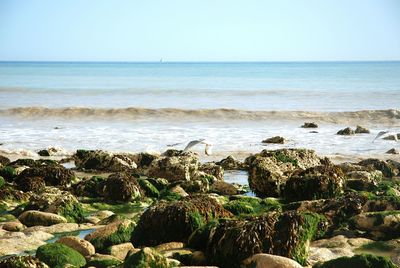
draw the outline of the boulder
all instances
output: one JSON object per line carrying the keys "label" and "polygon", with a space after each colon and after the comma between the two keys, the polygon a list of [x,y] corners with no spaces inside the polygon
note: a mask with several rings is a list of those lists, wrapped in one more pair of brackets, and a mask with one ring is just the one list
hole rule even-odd
{"label": "boulder", "polygon": [[207,193],[209,190],[209,182],[205,177],[195,176],[199,178],[197,179],[193,179],[189,181],[184,181],[179,185],[188,193]]}
{"label": "boulder", "polygon": [[354,135],[355,133],[355,131],[349,127],[346,128],[341,130],[340,129],[337,133],[337,135]]}
{"label": "boulder", "polygon": [[337,166],[330,164],[326,164],[309,168],[303,171],[297,171],[293,173],[287,181],[284,187],[283,196],[289,200],[307,200],[327,198],[333,198],[343,193],[343,186],[345,182],[345,176],[341,169]]}
{"label": "boulder", "polygon": [[49,147],[51,148],[43,149],[38,151],[38,155],[41,156],[47,157],[52,156],[63,154],[65,155],[67,153],[61,149],[53,147]]}
{"label": "boulder", "polygon": [[96,253],[96,254],[93,255],[87,258],[87,267],[105,268],[114,267],[120,267],[118,266],[122,264],[122,261],[119,259],[110,255]]}
{"label": "boulder", "polygon": [[21,222],[17,221],[11,221],[13,222],[8,222],[3,225],[2,228],[3,229],[7,231],[13,232],[17,232],[22,231],[26,228],[25,227]]}
{"label": "boulder", "polygon": [[382,211],[380,212],[376,212],[362,213],[355,216],[351,219],[357,229],[368,232],[372,234],[372,236],[376,235],[380,238],[387,239],[397,238],[400,237],[400,211]]}
{"label": "boulder", "polygon": [[1,167],[0,165],[0,176],[2,176],[6,181],[11,182],[12,182],[15,177],[17,176],[17,172],[15,168],[10,166]]}
{"label": "boulder", "polygon": [[370,130],[366,128],[359,125],[357,125],[355,132],[357,134],[369,134],[370,132]]}
{"label": "boulder", "polygon": [[157,198],[160,196],[160,192],[159,191],[148,179],[142,178],[138,178],[137,180],[140,186],[143,190],[146,196],[149,197]]}
{"label": "boulder", "polygon": [[316,123],[312,122],[306,122],[300,127],[305,128],[318,128],[318,125]]}
{"label": "boulder", "polygon": [[97,251],[102,252],[106,252],[106,249],[111,246],[116,245],[123,243],[130,242],[131,234],[135,226],[134,222],[124,219],[126,220],[120,220],[109,224],[103,227],[97,229],[93,232],[85,236],[85,239],[89,241],[96,249]]}
{"label": "boulder", "polygon": [[259,254],[256,254],[243,261],[243,264],[247,266],[245,267],[260,268],[302,268],[304,267],[297,262],[291,259],[285,257],[274,255],[262,253]]}
{"label": "boulder", "polygon": [[129,252],[134,249],[134,246],[129,242],[125,243],[111,246],[107,249],[107,251],[110,255],[115,257],[123,261],[126,257],[128,253]]}
{"label": "boulder", "polygon": [[115,154],[107,152],[100,150],[78,150],[74,156],[75,162],[76,167],[81,170],[95,170],[111,172],[116,172],[134,170],[138,167],[137,166],[133,159],[134,159],[135,155],[123,154]]}
{"label": "boulder", "polygon": [[39,247],[36,252],[36,258],[45,263],[51,267],[58,268],[62,268],[66,266],[66,265],[70,265],[74,267],[83,267],[86,265],[86,261],[84,257],[77,251],[63,244],[59,243],[50,243],[52,244],[47,244]]}
{"label": "boulder", "polygon": [[299,213],[290,211],[282,213],[271,213],[256,217],[249,218],[246,220],[225,220],[218,223],[213,222],[192,234],[189,240],[189,246],[205,251],[207,259],[211,264],[223,267],[239,267],[242,262],[257,253],[267,253],[291,258],[297,261],[301,264],[305,264],[308,252],[308,245],[311,240],[320,235],[321,227],[325,221],[323,217],[319,215],[310,213]]}
{"label": "boulder", "polygon": [[205,195],[197,195],[190,197],[186,197],[179,201],[165,202],[161,201],[152,206],[145,211],[140,218],[138,224],[133,233],[132,238],[132,243],[136,246],[148,245],[151,246],[173,241],[178,242],[186,242],[192,232],[202,225],[215,218],[232,216],[232,214],[223,208],[216,200]]}
{"label": "boulder", "polygon": [[216,193],[220,195],[234,195],[238,194],[238,189],[233,185],[229,183],[222,181],[215,181],[211,186],[210,192]]}
{"label": "boulder", "polygon": [[49,226],[55,224],[62,223],[66,223],[67,221],[65,218],[56,214],[38,211],[33,210],[30,210],[23,212],[18,218],[19,221],[25,225],[29,227],[30,226],[38,226],[36,225]]}
{"label": "boulder", "polygon": [[222,166],[223,169],[228,170],[247,170],[248,166],[244,163],[237,160],[231,155],[226,158],[223,159],[218,162],[216,162],[216,164]]}
{"label": "boulder", "polygon": [[95,254],[95,249],[93,245],[88,241],[80,238],[76,236],[62,236],[57,242],[65,245],[72,248],[77,251],[84,256],[89,256]]}
{"label": "boulder", "polygon": [[[385,137],[382,139],[387,140],[394,140],[392,141],[396,140],[396,137],[394,135],[389,135]],[[400,133],[397,133],[397,140],[400,140]]]}
{"label": "boulder", "polygon": [[224,171],[223,167],[214,163],[209,162],[201,165],[198,170],[205,173],[206,174],[212,175],[211,179],[215,178],[218,180],[223,180],[224,176]]}
{"label": "boulder", "polygon": [[0,155],[0,167],[5,166],[6,166],[11,162],[10,159],[7,158],[7,157]]}
{"label": "boulder", "polygon": [[278,150],[264,150],[260,153],[246,158],[245,162],[249,165],[249,186],[259,197],[279,197],[281,194],[281,187],[285,184],[288,177],[297,169],[304,169],[319,165],[323,162],[315,153],[313,150],[299,149],[282,149]]}
{"label": "boulder", "polygon": [[166,258],[162,255],[153,249],[148,247],[146,247],[128,257],[127,257],[124,263],[124,268],[133,268],[131,267],[140,268],[147,268],[152,267],[163,268],[167,268],[171,267],[168,262],[167,258]]}
{"label": "boulder", "polygon": [[262,141],[262,143],[277,144],[283,144],[285,143],[285,139],[283,137],[279,136],[276,136],[269,138]]}
{"label": "boulder", "polygon": [[113,201],[128,201],[137,199],[142,196],[142,191],[135,177],[127,173],[115,173],[110,175],[107,179],[104,184],[104,193],[106,198]]}
{"label": "boulder", "polygon": [[389,150],[385,153],[390,154],[399,154],[399,151],[394,148],[393,148]]}
{"label": "boulder", "polygon": [[[73,172],[60,165],[52,164],[54,165],[45,165],[32,167],[24,170],[15,178],[15,183],[20,187],[28,187],[23,185],[29,185],[29,178],[35,178],[39,177],[43,179],[46,185],[51,186],[66,186],[70,185],[75,178],[75,176]],[[32,184],[37,185],[37,182]]]}
{"label": "boulder", "polygon": [[359,162],[358,165],[362,166],[368,169],[369,170],[378,170],[382,172],[384,176],[385,177],[390,178],[398,175],[400,171],[399,172],[400,163],[399,163],[395,161],[389,161],[391,160],[386,161],[377,159],[369,158],[370,159],[366,159]]}
{"label": "boulder", "polygon": [[101,176],[92,176],[91,178],[87,179],[83,179],[78,183],[73,186],[74,190],[74,192],[77,196],[96,197],[100,197],[104,196],[105,178]]}
{"label": "boulder", "polygon": [[376,170],[374,171],[351,171],[346,173],[347,180],[346,181],[346,187],[352,189],[359,191],[371,191],[377,187],[378,183],[382,180],[383,176],[383,175],[381,171]]}
{"label": "boulder", "polygon": [[198,169],[200,164],[199,163],[198,157],[192,154],[188,154],[171,152],[166,151],[169,152],[165,155],[152,161],[146,172],[149,177],[155,177],[164,178],[168,180],[169,182],[185,180],[190,180],[192,176]]}

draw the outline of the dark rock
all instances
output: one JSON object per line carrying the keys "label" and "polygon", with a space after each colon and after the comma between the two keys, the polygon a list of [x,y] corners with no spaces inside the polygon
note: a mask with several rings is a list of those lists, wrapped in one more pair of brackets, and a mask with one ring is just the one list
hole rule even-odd
{"label": "dark rock", "polygon": [[244,161],[249,165],[249,186],[259,197],[279,197],[281,193],[281,187],[285,184],[288,177],[297,169],[304,169],[318,165],[320,165],[322,160],[317,156],[313,150],[297,149],[282,149],[278,150],[264,150],[260,153],[249,157]]}
{"label": "dark rock", "polygon": [[107,198],[113,201],[126,201],[138,199],[142,196],[142,191],[136,178],[131,175],[127,173],[115,173],[110,175],[107,179],[104,184],[104,193]]}
{"label": "dark rock", "polygon": [[262,141],[262,143],[266,143],[279,144],[283,144],[285,143],[285,139],[283,137],[279,136],[275,136],[270,138],[269,138]]}
{"label": "dark rock", "polygon": [[254,254],[261,253],[266,253],[288,257],[293,259],[304,265],[307,258],[309,241],[319,236],[324,228],[324,219],[320,215],[309,213],[299,213],[291,211],[283,213],[271,213],[245,220],[223,220],[216,224],[211,222],[211,227],[200,229],[193,234],[189,241],[189,246],[199,247],[204,250],[208,261],[212,264],[222,267],[240,267],[241,262]]}
{"label": "dark rock", "polygon": [[[392,141],[396,140],[395,136],[393,135],[389,135],[385,137],[382,139],[387,140],[394,140]],[[400,140],[400,133],[397,133],[397,140]]]}
{"label": "dark rock", "polygon": [[383,174],[385,177],[390,178],[399,174],[399,163],[395,161],[384,161],[382,160],[369,158],[361,161],[357,164],[366,167],[373,170],[380,170]]}
{"label": "dark rock", "polygon": [[22,177],[17,177],[17,180],[15,180],[16,186],[17,184],[17,189],[18,189],[25,192],[31,191],[35,192],[39,192],[41,190],[45,187],[45,182],[43,178],[41,177],[26,177],[20,176]]}
{"label": "dark rock", "polygon": [[210,191],[221,195],[234,195],[238,194],[238,189],[233,185],[229,183],[222,181],[215,181],[211,186],[211,187]]}
{"label": "dark rock", "polygon": [[389,150],[385,153],[390,154],[399,154],[399,150],[398,152],[395,148],[393,148]]}
{"label": "dark rock", "polygon": [[28,178],[41,177],[45,181],[46,185],[53,186],[67,186],[76,178],[73,172],[60,165],[45,165],[33,167],[23,170],[15,179],[17,186],[24,181],[28,180]]}
{"label": "dark rock", "polygon": [[214,199],[207,196],[199,195],[184,198],[180,201],[165,202],[161,201],[151,207],[143,213],[132,235],[132,243],[136,246],[140,246],[145,245],[152,246],[167,242],[186,242],[191,233],[199,227],[215,218],[232,216],[232,214],[226,210]]}
{"label": "dark rock", "polygon": [[106,178],[99,176],[92,176],[91,178],[87,179],[83,179],[78,183],[73,186],[74,192],[77,196],[97,197],[101,197],[104,196],[104,190]]}
{"label": "dark rock", "polygon": [[370,132],[370,130],[366,128],[359,125],[357,125],[355,132],[357,134],[369,134]]}
{"label": "dark rock", "polygon": [[346,257],[348,256],[338,258],[322,263],[318,263],[312,267],[314,268],[345,268],[349,267],[356,268],[395,268],[397,267],[393,262],[388,259],[384,257],[368,254],[362,255],[355,255],[351,257]]}
{"label": "dark rock", "polygon": [[5,166],[7,165],[11,162],[10,159],[7,158],[7,157],[0,155],[0,168],[1,166]]}
{"label": "dark rock", "polygon": [[355,133],[355,131],[349,127],[346,128],[341,130],[340,129],[337,133],[337,135],[354,135]]}
{"label": "dark rock", "polygon": [[201,165],[200,165],[198,170],[204,172],[213,176],[217,179],[219,180],[223,180],[224,174],[224,170],[221,166],[214,163],[212,163],[208,162],[210,163],[205,163]]}
{"label": "dark rock", "polygon": [[318,128],[318,125],[316,123],[312,122],[306,122],[300,127],[305,128]]}
{"label": "dark rock", "polygon": [[283,196],[289,200],[309,200],[335,197],[343,193],[343,187],[345,180],[344,174],[340,168],[334,165],[329,164],[309,168],[303,171],[296,171],[287,181],[284,187]]}
{"label": "dark rock", "polygon": [[244,163],[237,160],[232,156],[231,155],[226,158],[216,163],[216,164],[221,166],[226,170],[247,170],[248,168],[248,166]]}

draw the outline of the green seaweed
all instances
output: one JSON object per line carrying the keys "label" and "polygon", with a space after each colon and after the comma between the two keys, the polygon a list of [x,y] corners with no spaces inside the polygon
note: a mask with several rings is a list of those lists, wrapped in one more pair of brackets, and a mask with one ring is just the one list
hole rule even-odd
{"label": "green seaweed", "polygon": [[149,181],[145,179],[139,178],[137,180],[140,186],[145,192],[146,195],[150,197],[157,198],[160,196],[160,193],[158,189]]}
{"label": "green seaweed", "polygon": [[50,244],[47,244],[39,247],[36,252],[36,257],[41,261],[53,268],[64,268],[68,264],[72,265],[75,267],[82,267],[86,265],[86,261],[84,257],[77,251],[63,244],[59,243],[54,243]]}
{"label": "green seaweed", "polygon": [[386,251],[386,252],[394,250],[396,247],[393,245],[391,245],[384,241],[376,241],[369,243],[365,244],[358,248],[358,250],[371,250]]}
{"label": "green seaweed", "polygon": [[125,243],[130,241],[132,233],[136,225],[134,222],[127,227],[119,226],[118,230],[110,235],[105,237],[96,237],[90,240],[92,244],[96,249],[96,251],[102,252],[106,252],[108,247],[119,244]]}
{"label": "green seaweed", "polygon": [[162,255],[153,249],[149,248],[143,248],[145,249],[141,249],[138,253],[133,254],[126,259],[124,263],[124,268],[167,268],[171,267],[168,263],[167,259]]}
{"label": "green seaweed", "polygon": [[5,179],[1,176],[0,177],[0,189],[4,186],[6,182],[5,183]]}

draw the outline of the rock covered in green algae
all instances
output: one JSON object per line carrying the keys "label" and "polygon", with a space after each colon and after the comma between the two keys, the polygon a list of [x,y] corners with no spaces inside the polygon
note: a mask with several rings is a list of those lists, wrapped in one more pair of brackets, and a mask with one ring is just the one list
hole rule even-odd
{"label": "rock covered in green algae", "polygon": [[60,165],[56,164],[46,165],[32,167],[24,170],[15,178],[15,182],[17,185],[26,184],[26,181],[30,178],[35,178],[39,177],[43,179],[46,185],[51,186],[66,186],[70,185],[75,178],[75,176],[73,172]]}
{"label": "rock covered in green algae", "polygon": [[160,193],[158,189],[148,180],[143,178],[140,178],[137,180],[140,186],[148,197],[158,198],[160,195]]}
{"label": "rock covered in green algae", "polygon": [[146,247],[128,257],[127,257],[124,263],[124,268],[167,268],[172,267],[168,262],[167,258],[166,258],[155,250],[151,248],[147,247]]}
{"label": "rock covered in green algae", "polygon": [[79,182],[77,184],[73,185],[74,193],[78,196],[95,197],[100,197],[104,196],[104,189],[106,178],[105,178],[101,176],[91,176],[93,177],[87,179],[83,179]]}
{"label": "rock covered in green algae", "polygon": [[6,183],[5,179],[1,176],[0,177],[0,190]]}
{"label": "rock covered in green algae", "polygon": [[161,201],[151,207],[143,213],[132,235],[132,242],[135,246],[146,245],[156,245],[167,242],[176,241],[186,242],[191,233],[199,227],[213,219],[221,217],[229,217],[233,215],[223,208],[216,200],[205,195],[197,195],[190,197],[186,197],[179,201],[165,202]]}
{"label": "rock covered in green algae", "polygon": [[115,173],[110,175],[107,179],[104,184],[104,193],[106,198],[113,201],[128,201],[137,199],[142,196],[142,191],[140,186],[135,177],[127,173]]}
{"label": "rock covered in green algae", "polygon": [[309,168],[303,171],[298,171],[291,175],[284,186],[283,196],[289,200],[307,200],[328,198],[332,198],[338,196],[343,193],[343,191],[345,180],[345,175],[339,167],[331,164],[327,164]]}
{"label": "rock covered in green algae", "polygon": [[108,247],[119,244],[128,242],[130,241],[132,232],[135,227],[135,223],[129,220],[120,220],[109,224],[103,227],[97,229],[93,232],[85,236],[85,239],[89,241],[95,247],[97,251],[101,252],[105,252]]}
{"label": "rock covered in green algae", "polygon": [[313,150],[299,149],[281,149],[277,150],[263,150],[261,153],[250,156],[245,161],[249,166],[249,186],[259,197],[279,197],[281,194],[281,187],[285,184],[288,177],[291,173],[297,169],[304,169],[319,165],[323,162],[315,153]]}
{"label": "rock covered in green algae", "polygon": [[93,245],[88,241],[80,238],[76,236],[64,236],[57,240],[57,243],[61,243],[74,249],[84,256],[89,256],[95,254],[95,249]]}
{"label": "rock covered in green algae", "polygon": [[117,258],[110,255],[99,254],[97,253],[88,258],[87,263],[87,267],[105,268],[116,267],[120,267],[120,266],[123,262]]}
{"label": "rock covered in green algae", "polygon": [[17,175],[17,173],[14,167],[8,166],[4,166],[6,167],[0,167],[0,176],[2,176],[6,181],[10,182],[14,181],[13,180]]}
{"label": "rock covered in green algae", "polygon": [[384,257],[367,254],[361,255],[356,255],[352,257],[342,257],[319,264],[314,265],[313,268],[349,268],[347,267],[356,268],[396,268],[396,265],[394,264],[388,259]]}
{"label": "rock covered in green algae", "polygon": [[322,234],[325,220],[322,216],[310,213],[297,213],[292,211],[281,213],[272,213],[244,220],[221,220],[219,223],[213,222],[196,232],[189,238],[189,246],[200,247],[197,249],[205,250],[206,256],[210,263],[222,267],[240,267],[242,261],[258,253],[266,253],[289,257],[303,264],[305,263],[307,256],[308,248],[307,246],[310,240]]}
{"label": "rock covered in green algae", "polygon": [[84,218],[82,205],[80,203],[73,194],[66,191],[62,191],[56,188],[47,187],[44,192],[37,194],[32,195],[29,200],[29,204],[25,208],[25,210],[38,210],[46,212],[53,213],[60,215],[66,218],[70,222],[82,222]]}
{"label": "rock covered in green algae", "polygon": [[400,174],[400,163],[392,160],[388,160],[386,161],[377,159],[369,158],[370,159],[366,159],[359,162],[358,165],[363,166],[369,169],[370,170],[380,170],[386,178],[391,178]]}
{"label": "rock covered in green algae", "polygon": [[66,223],[67,221],[65,218],[56,214],[33,210],[29,210],[24,212],[23,212],[18,218],[20,222],[29,227],[32,226],[48,226],[60,223]]}
{"label": "rock covered in green algae", "polygon": [[134,160],[134,155],[124,154],[115,154],[108,152],[100,150],[78,150],[74,156],[75,162],[76,167],[81,170],[96,170],[112,172],[126,171],[131,170],[136,170],[137,166]]}
{"label": "rock covered in green algae", "polygon": [[36,252],[36,257],[41,261],[53,268],[64,268],[67,264],[71,265],[75,267],[82,267],[86,265],[86,261],[84,257],[77,251],[63,244],[59,243],[50,243],[52,244],[47,244],[39,247]]}
{"label": "rock covered in green algae", "polygon": [[49,268],[49,266],[43,262],[42,263],[39,259],[32,256],[14,256],[1,260],[0,261],[0,267],[5,268]]}

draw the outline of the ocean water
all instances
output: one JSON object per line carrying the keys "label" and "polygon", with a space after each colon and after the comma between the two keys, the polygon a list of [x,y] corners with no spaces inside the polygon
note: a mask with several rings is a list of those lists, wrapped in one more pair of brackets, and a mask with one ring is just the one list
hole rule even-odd
{"label": "ocean water", "polygon": [[[79,148],[102,149],[117,151],[164,151],[171,144],[180,143],[174,147],[181,149],[192,139],[205,138],[211,142],[217,159],[230,153],[241,156],[267,148],[292,147],[312,148],[325,155],[350,155],[365,156],[380,154],[393,147],[399,147],[398,143],[382,140],[371,142],[378,131],[385,129],[400,133],[400,62],[352,62],[234,63],[59,63],[1,62],[0,67],[0,148],[1,153],[35,155],[35,151],[52,146],[59,147],[69,153]],[[358,123],[371,128],[371,134],[358,135],[347,137],[334,135],[339,129],[349,126],[354,128]],[[288,144],[263,146],[261,140],[276,135],[281,135],[288,139]],[[304,121],[316,121],[320,126],[315,133],[299,127]],[[194,149],[204,156],[202,147]]]}

